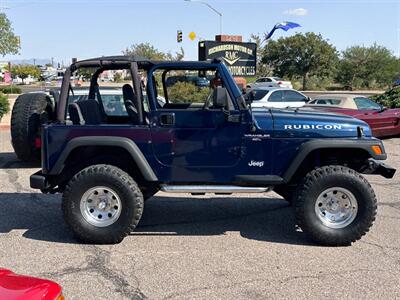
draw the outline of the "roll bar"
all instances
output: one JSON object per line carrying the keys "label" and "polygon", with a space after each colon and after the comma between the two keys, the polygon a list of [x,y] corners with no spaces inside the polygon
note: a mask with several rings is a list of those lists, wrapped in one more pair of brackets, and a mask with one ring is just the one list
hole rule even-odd
{"label": "roll bar", "polygon": [[59,100],[57,104],[57,121],[61,123],[65,122],[66,111],[70,86],[71,76],[73,72],[80,68],[96,67],[98,68],[91,77],[89,91],[89,99],[95,99],[95,88],[97,84],[98,76],[105,70],[128,69],[130,71],[133,82],[133,87],[136,95],[136,99],[134,99],[138,112],[139,124],[143,124],[143,103],[141,85],[138,70],[138,63],[135,61],[128,61],[118,60],[112,61],[104,60],[90,60],[86,61],[81,61],[73,64],[69,67],[65,71],[62,83]]}

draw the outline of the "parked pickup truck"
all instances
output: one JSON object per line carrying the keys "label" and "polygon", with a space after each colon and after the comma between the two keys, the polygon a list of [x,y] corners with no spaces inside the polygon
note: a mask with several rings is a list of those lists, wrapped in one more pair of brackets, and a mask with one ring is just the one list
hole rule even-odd
{"label": "parked pickup truck", "polygon": [[[228,70],[221,61],[203,62],[163,62],[131,57],[102,57],[73,63],[66,71],[56,105],[43,93],[21,95],[18,101],[36,107],[35,116],[45,113],[47,121],[40,128],[41,159],[42,169],[30,177],[30,186],[45,193],[62,193],[62,208],[65,220],[79,240],[91,243],[118,243],[136,227],[142,215],[145,201],[158,191],[199,194],[206,193],[260,193],[274,190],[293,205],[298,226],[315,241],[324,245],[348,245],[359,239],[368,231],[375,219],[377,206],[376,196],[371,186],[360,173],[380,175],[391,179],[396,171],[382,162],[387,156],[382,142],[371,136],[371,130],[366,123],[348,116],[294,109],[251,109],[250,99],[245,99]],[[120,115],[108,115],[103,106],[97,78],[104,70],[124,69],[131,73],[132,82],[122,86],[124,109]],[[201,76],[212,76],[208,90],[193,88],[187,93],[166,85],[167,77],[194,72]],[[72,94],[70,76],[80,68],[94,69],[87,98],[72,103],[67,100]],[[160,94],[166,101],[162,106],[156,100]],[[145,85],[140,76],[147,78]],[[21,134],[29,135],[22,130]]]}

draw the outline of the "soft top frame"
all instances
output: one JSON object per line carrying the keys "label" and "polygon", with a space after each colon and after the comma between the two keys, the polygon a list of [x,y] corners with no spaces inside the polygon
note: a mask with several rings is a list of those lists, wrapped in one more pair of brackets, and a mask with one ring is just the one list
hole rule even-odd
{"label": "soft top frame", "polygon": [[96,70],[92,77],[89,91],[89,95],[93,97],[94,93],[95,84],[97,84],[97,78],[100,73],[105,70],[128,69],[130,70],[133,82],[133,87],[136,95],[138,95],[136,102],[138,109],[138,115],[140,124],[143,124],[143,114],[141,86],[139,75],[139,68],[147,71],[156,65],[161,65],[164,67],[181,67],[183,68],[190,67],[194,68],[199,67],[203,67],[207,65],[219,63],[221,60],[205,61],[158,61],[136,56],[105,56],[101,57],[83,60],[72,63],[65,71],[61,88],[59,100],[57,107],[57,120],[62,123],[65,122],[65,117],[67,101],[70,87],[70,79],[73,72],[80,68],[96,68]]}

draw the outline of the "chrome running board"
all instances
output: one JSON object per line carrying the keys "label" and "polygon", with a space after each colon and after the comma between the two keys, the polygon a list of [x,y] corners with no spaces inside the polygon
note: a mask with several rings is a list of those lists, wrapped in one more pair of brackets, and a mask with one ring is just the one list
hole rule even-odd
{"label": "chrome running board", "polygon": [[163,185],[160,190],[164,192],[177,193],[200,193],[198,194],[205,193],[223,193],[221,194],[230,193],[261,193],[266,192],[271,190],[271,188],[265,187],[252,187],[234,186],[212,185],[205,186],[199,185]]}

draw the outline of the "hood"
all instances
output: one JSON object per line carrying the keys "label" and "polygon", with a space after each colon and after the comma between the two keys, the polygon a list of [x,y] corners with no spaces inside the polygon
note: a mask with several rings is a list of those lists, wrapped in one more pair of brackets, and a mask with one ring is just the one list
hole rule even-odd
{"label": "hood", "polygon": [[362,129],[365,136],[370,137],[371,135],[371,129],[366,122],[345,115],[318,111],[305,108],[300,109],[270,109],[272,110],[261,109],[253,110],[253,114],[257,123],[261,129],[268,129],[263,127],[267,124],[261,120],[270,114],[272,116],[273,124],[273,136],[281,138],[322,138],[320,137],[333,138],[358,137],[360,129]]}

